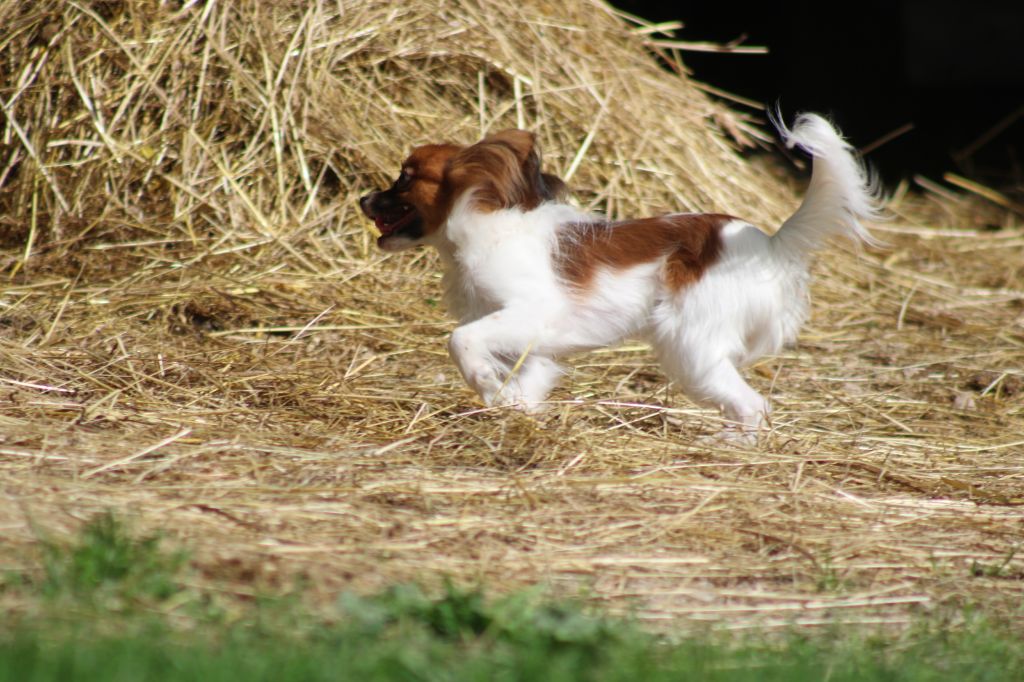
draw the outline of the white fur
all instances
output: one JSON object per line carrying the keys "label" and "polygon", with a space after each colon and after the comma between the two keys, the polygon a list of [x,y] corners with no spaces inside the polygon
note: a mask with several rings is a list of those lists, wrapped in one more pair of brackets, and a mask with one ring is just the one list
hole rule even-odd
{"label": "white fur", "polygon": [[463,196],[432,242],[443,258],[445,301],[460,323],[450,338],[449,351],[466,380],[488,405],[513,404],[530,411],[538,409],[563,372],[556,360],[570,353],[612,345],[631,335],[650,341],[666,373],[696,402],[719,406],[737,433],[749,436],[765,423],[770,405],[741,378],[739,369],[793,341],[807,313],[807,255],[833,234],[870,240],[859,220],[877,215],[877,196],[862,167],[831,125],[818,115],[801,115],[791,132],[780,126],[786,144],[803,147],[815,156],[812,179],[803,204],[772,238],[740,220],[722,228],[723,248],[719,258],[697,282],[677,292],[666,291],[662,276],[664,258],[622,270],[601,269],[583,297],[561,281],[554,266],[559,232],[597,219],[564,204],[547,203],[527,212],[513,209],[484,214],[473,210],[472,196]]}

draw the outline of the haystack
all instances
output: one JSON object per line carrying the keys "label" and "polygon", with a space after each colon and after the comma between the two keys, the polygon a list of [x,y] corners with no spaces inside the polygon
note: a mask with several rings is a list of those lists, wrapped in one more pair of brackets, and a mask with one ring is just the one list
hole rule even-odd
{"label": "haystack", "polygon": [[736,148],[765,136],[749,119],[706,97],[653,26],[631,21],[596,1],[497,3],[484,0],[157,2],[0,0],[0,94],[4,111],[0,174],[1,306],[0,522],[10,569],[28,568],[39,527],[60,533],[106,507],[134,516],[138,525],[161,528],[192,549],[200,579],[231,585],[226,595],[306,576],[314,597],[444,574],[502,589],[538,581],[573,593],[586,584],[597,598],[650,618],[825,622],[837,614],[901,623],[911,605],[940,602],[953,590],[941,577],[971,561],[1000,569],[972,582],[972,599],[1021,599],[1021,584],[997,579],[1024,570],[1011,550],[1024,518],[1020,312],[1024,234],[1015,218],[997,214],[997,230],[963,230],[964,200],[957,196],[896,201],[897,215],[914,202],[934,205],[879,230],[892,246],[886,253],[828,254],[818,269],[815,316],[797,348],[756,368],[753,382],[777,404],[776,432],[757,452],[696,445],[714,417],[672,394],[640,345],[582,357],[549,416],[536,420],[505,410],[481,410],[443,355],[449,323],[438,306],[437,264],[428,252],[383,258],[356,212],[356,197],[388,179],[411,145],[442,139],[468,143],[491,129],[518,126],[537,132],[550,168],[568,180],[580,205],[616,216],[716,209],[772,226],[796,204],[788,182],[748,163]]}
{"label": "haystack", "polygon": [[305,234],[319,230],[341,235],[361,225],[348,213],[353,195],[387,179],[413,144],[443,140],[469,142],[492,129],[516,126],[538,131],[551,164],[571,181],[585,204],[611,213],[716,207],[765,219],[777,214],[777,184],[749,170],[720,132],[722,121],[741,136],[757,134],[746,122],[659,65],[653,56],[655,27],[629,27],[611,8],[599,3],[538,3],[512,8],[500,3],[159,2],[26,3],[4,2],[0,19],[11,28],[3,45],[5,108],[3,192],[7,246],[33,242],[24,254],[25,266],[43,253],[78,251],[98,242],[157,241],[180,257],[202,257],[211,242],[223,247],[266,240],[280,260],[302,261]]}

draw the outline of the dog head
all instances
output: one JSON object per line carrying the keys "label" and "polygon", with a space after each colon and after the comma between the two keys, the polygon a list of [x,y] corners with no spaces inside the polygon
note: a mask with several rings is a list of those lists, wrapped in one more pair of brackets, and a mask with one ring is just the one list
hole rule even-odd
{"label": "dog head", "polygon": [[455,203],[469,191],[474,211],[487,212],[513,208],[531,210],[544,202],[557,199],[564,191],[566,185],[556,176],[542,172],[541,158],[532,133],[521,130],[506,130],[491,135],[471,146],[445,144],[418,146],[403,163],[399,175],[390,188],[368,194],[360,199],[360,206],[366,216],[374,221],[379,232],[378,245],[385,251],[399,251],[430,241],[442,229]]}

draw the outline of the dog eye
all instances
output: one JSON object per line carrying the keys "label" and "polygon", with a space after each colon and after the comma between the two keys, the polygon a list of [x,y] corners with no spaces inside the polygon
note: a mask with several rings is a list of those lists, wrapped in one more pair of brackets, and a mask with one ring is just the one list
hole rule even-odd
{"label": "dog eye", "polygon": [[395,182],[395,188],[399,190],[403,190],[407,188],[411,184],[412,180],[412,176],[404,170],[402,170],[398,178]]}

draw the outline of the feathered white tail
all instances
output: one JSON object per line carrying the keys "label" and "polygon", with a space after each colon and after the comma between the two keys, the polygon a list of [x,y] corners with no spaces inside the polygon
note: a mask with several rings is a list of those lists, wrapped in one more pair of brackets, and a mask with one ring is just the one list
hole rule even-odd
{"label": "feathered white tail", "polygon": [[826,119],[814,113],[805,113],[798,116],[792,130],[787,129],[776,114],[771,118],[788,148],[800,147],[813,156],[812,176],[803,202],[796,212],[785,221],[774,237],[786,250],[808,253],[820,248],[827,238],[838,235],[872,244],[877,243],[859,221],[877,219],[881,216],[881,194],[877,179],[871,176],[852,148]]}

